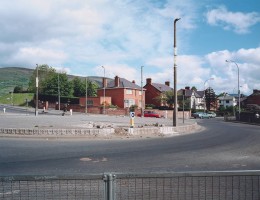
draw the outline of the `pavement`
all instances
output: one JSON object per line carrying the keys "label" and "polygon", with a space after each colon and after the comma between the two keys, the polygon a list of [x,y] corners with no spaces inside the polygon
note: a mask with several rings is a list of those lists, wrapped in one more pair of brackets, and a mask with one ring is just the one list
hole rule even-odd
{"label": "pavement", "polygon": [[57,137],[68,136],[77,136],[100,137],[125,136],[129,137],[130,136],[170,136],[188,133],[192,132],[198,128],[196,120],[192,119],[185,119],[183,124],[183,119],[178,119],[178,126],[174,128],[172,119],[160,118],[148,118],[134,117],[134,127],[130,128],[130,116],[118,116],[98,114],[73,113],[67,112],[64,116],[62,115],[63,111],[54,110],[50,110],[46,113],[39,109],[38,116],[35,116],[32,109],[23,114],[11,113],[5,112],[7,113],[0,112],[0,136],[22,136],[20,135],[29,136],[53,136]]}

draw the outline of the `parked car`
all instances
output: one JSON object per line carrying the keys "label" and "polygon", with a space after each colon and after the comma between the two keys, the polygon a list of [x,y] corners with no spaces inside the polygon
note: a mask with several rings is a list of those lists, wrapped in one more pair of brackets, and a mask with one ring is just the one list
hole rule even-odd
{"label": "parked car", "polygon": [[197,113],[193,113],[192,116],[192,117],[197,118],[201,118],[202,119],[206,118],[209,119],[210,117],[207,113],[201,112],[195,112]]}
{"label": "parked car", "polygon": [[[162,116],[158,113],[154,111],[144,111],[144,117],[148,117],[161,118]],[[139,117],[141,117],[141,114],[138,114]]]}
{"label": "parked car", "polygon": [[215,118],[216,117],[216,113],[212,112],[208,112],[207,114],[211,117],[209,118]]}

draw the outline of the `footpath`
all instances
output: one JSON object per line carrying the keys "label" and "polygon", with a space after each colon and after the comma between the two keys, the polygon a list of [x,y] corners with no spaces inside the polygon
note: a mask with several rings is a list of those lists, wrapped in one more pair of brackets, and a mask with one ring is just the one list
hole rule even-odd
{"label": "footpath", "polygon": [[133,127],[130,126],[130,116],[114,116],[97,114],[73,113],[68,112],[63,116],[61,111],[52,110],[47,113],[39,112],[38,116],[35,116],[33,112],[29,112],[25,114],[4,113],[0,111],[0,137],[41,137],[45,138],[52,137],[60,138],[69,137],[104,138],[104,139],[117,138],[140,138],[163,137],[176,136],[190,133],[196,131],[200,128],[194,119],[185,119],[183,124],[183,119],[178,119],[178,126],[174,128],[172,119],[159,118],[135,117]]}

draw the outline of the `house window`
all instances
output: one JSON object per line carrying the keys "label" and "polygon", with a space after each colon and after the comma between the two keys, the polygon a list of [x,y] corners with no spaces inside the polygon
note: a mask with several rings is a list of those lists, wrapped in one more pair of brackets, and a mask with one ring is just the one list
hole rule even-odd
{"label": "house window", "polygon": [[87,100],[87,105],[91,105],[92,107],[93,104],[93,100]]}
{"label": "house window", "polygon": [[125,99],[124,102],[124,106],[125,108],[129,107],[133,105],[135,105],[135,101],[132,99]]}
{"label": "house window", "polygon": [[133,91],[130,89],[126,89],[126,94],[133,94]]}
{"label": "house window", "polygon": [[229,100],[226,100],[226,103],[229,103]]}
{"label": "house window", "polygon": [[142,91],[139,91],[139,95],[141,96],[142,95]]}
{"label": "house window", "polygon": [[220,105],[222,101],[220,99],[219,101]]}

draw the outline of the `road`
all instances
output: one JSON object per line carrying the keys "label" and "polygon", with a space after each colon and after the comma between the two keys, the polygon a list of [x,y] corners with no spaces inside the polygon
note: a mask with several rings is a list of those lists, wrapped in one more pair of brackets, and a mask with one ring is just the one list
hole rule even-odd
{"label": "road", "polygon": [[225,122],[220,119],[201,119],[197,122],[204,127],[203,131],[187,135],[167,138],[147,139],[119,139],[115,140],[101,139],[97,140],[73,139],[33,139],[11,138],[0,138],[0,175],[20,175],[24,174],[39,175],[87,174],[92,173],[115,172],[133,173],[144,172],[196,171],[207,170],[207,171],[220,170],[256,170],[260,168],[260,127],[252,125]]}

